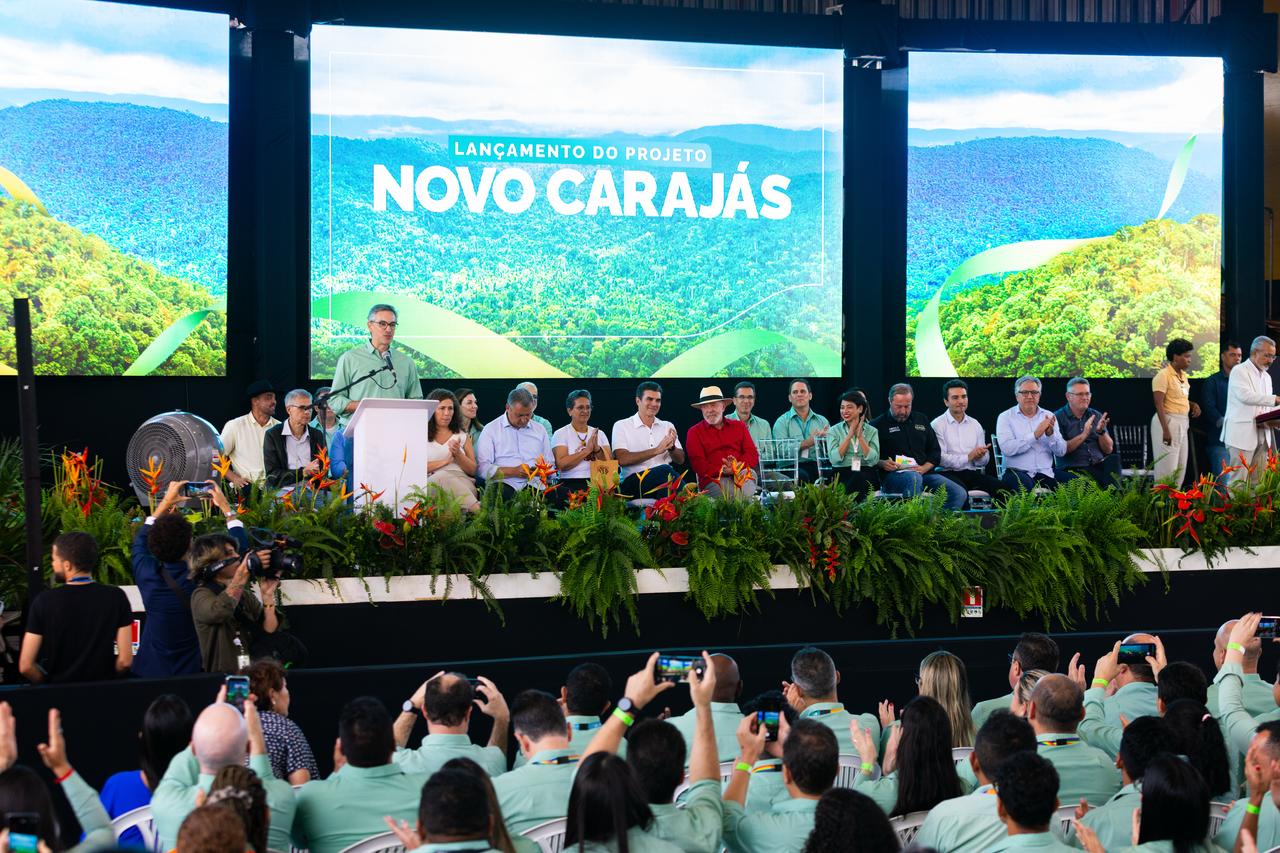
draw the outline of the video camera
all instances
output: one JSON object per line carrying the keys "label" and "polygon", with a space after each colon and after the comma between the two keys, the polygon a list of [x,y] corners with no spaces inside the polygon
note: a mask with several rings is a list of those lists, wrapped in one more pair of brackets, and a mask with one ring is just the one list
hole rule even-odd
{"label": "video camera", "polygon": [[[262,528],[253,528],[246,531],[250,542],[248,549],[248,567],[254,580],[277,579],[287,574],[294,575],[299,574],[303,568],[302,550],[303,545],[301,541],[286,534],[267,530]],[[264,565],[256,552],[260,550],[270,550],[270,565]]]}

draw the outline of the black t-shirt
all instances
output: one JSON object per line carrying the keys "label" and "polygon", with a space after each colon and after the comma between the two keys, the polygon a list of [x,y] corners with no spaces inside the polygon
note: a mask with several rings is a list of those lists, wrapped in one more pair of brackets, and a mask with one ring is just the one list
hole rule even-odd
{"label": "black t-shirt", "polygon": [[133,618],[128,598],[120,588],[95,583],[65,585],[49,589],[37,596],[30,609],[26,631],[43,637],[38,657],[50,682],[74,682],[112,679],[116,677],[114,642],[118,628],[132,624]]}

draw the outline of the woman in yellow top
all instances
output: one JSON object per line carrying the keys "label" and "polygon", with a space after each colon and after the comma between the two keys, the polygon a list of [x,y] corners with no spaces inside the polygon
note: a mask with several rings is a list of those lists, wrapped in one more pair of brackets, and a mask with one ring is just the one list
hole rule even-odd
{"label": "woman in yellow top", "polygon": [[1197,404],[1189,400],[1190,387],[1188,373],[1194,344],[1185,339],[1175,338],[1166,345],[1167,364],[1153,379],[1152,384],[1155,412],[1151,424],[1152,443],[1154,463],[1154,477],[1157,482],[1173,477],[1174,487],[1180,487],[1186,467],[1189,442],[1188,426],[1190,417],[1199,417],[1200,411]]}

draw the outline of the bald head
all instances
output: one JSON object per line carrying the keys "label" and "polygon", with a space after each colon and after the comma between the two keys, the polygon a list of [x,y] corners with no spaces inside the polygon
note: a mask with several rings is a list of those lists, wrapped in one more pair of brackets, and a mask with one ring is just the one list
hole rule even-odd
{"label": "bald head", "polygon": [[1029,719],[1037,733],[1074,733],[1084,715],[1083,692],[1074,681],[1062,674],[1049,674],[1039,680],[1031,695]]}
{"label": "bald head", "polygon": [[716,675],[716,685],[711,701],[726,703],[736,702],[741,693],[742,686],[738,666],[733,658],[724,654],[712,654],[711,661]]}
{"label": "bald head", "polygon": [[[1239,620],[1233,619],[1224,623],[1218,630],[1215,636],[1213,656],[1215,667],[1220,669],[1225,660],[1226,646],[1233,628]],[[1262,642],[1256,635],[1244,643],[1244,669],[1246,673],[1256,673],[1261,654]]]}
{"label": "bald head", "polygon": [[247,728],[243,717],[232,705],[225,703],[216,703],[207,707],[197,718],[192,733],[192,747],[199,764],[202,773],[214,774],[223,767],[242,764],[247,751]]}

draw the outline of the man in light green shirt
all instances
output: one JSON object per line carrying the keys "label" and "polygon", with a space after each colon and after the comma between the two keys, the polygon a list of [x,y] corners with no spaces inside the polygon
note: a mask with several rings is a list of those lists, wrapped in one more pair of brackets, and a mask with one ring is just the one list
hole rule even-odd
{"label": "man in light green shirt", "polygon": [[837,739],[839,754],[857,755],[850,731],[850,725],[856,719],[859,727],[869,731],[874,741],[879,742],[881,730],[879,721],[875,714],[865,713],[853,717],[837,699],[837,690],[840,674],[830,656],[816,647],[807,647],[794,654],[791,664],[791,682],[784,682],[784,698],[802,719],[814,719],[831,728]]}
{"label": "man in light green shirt", "polygon": [[1162,718],[1147,716],[1132,721],[1124,730],[1117,761],[1124,785],[1107,803],[1095,808],[1089,809],[1079,822],[1095,832],[1105,850],[1125,848],[1132,843],[1132,828],[1133,812],[1141,806],[1141,796],[1138,786],[1152,760],[1161,753],[1168,751],[1168,745],[1174,741],[1174,733]]}
{"label": "man in light green shirt", "polygon": [[[1276,695],[1279,691],[1259,675],[1258,668],[1261,655],[1261,640],[1255,636],[1244,643],[1244,653],[1240,678],[1243,686],[1242,698],[1244,710],[1256,718],[1278,712]],[[1213,655],[1215,667],[1220,670],[1225,660],[1226,648],[1231,630],[1239,620],[1226,621],[1218,630],[1215,636]],[[1217,717],[1221,717],[1218,695],[1218,686],[1216,682],[1210,686],[1206,704],[1211,714]]]}
{"label": "man in light green shirt", "polygon": [[810,481],[816,480],[818,471],[814,448],[816,439],[827,435],[830,425],[828,419],[811,410],[812,392],[808,380],[795,378],[789,385],[789,397],[792,407],[773,423],[773,438],[777,440],[799,440],[800,471],[801,478]]}
{"label": "man in light green shirt", "polygon": [[273,776],[256,707],[252,702],[246,702],[244,717],[226,701],[224,687],[219,696],[219,700],[202,711],[193,727],[191,745],[174,757],[152,796],[151,805],[154,823],[160,844],[167,851],[175,848],[179,829],[183,821],[196,806],[197,791],[208,793],[215,774],[224,767],[243,763],[247,747],[250,758],[249,767],[262,781],[270,811],[269,848],[280,850],[288,850],[290,831],[295,815],[294,793],[289,783]]}
{"label": "man in light green shirt", "polygon": [[[369,309],[367,325],[371,340],[342,354],[337,362],[331,388],[341,389],[355,381],[354,386],[330,397],[329,404],[344,426],[362,399],[422,399],[423,395],[415,363],[406,355],[391,347],[398,325],[398,315],[394,307],[386,304],[376,304]],[[375,370],[383,371],[361,381],[355,382]]]}
{"label": "man in light green shirt", "polygon": [[[1111,693],[1104,702],[1105,720],[1109,725],[1121,727],[1121,717],[1131,721],[1141,716],[1159,714],[1156,704],[1157,692],[1154,672],[1149,664],[1136,662],[1119,662],[1109,680]],[[1145,643],[1154,644],[1158,643],[1156,636],[1137,632],[1126,637],[1121,641],[1122,645]]]}
{"label": "man in light green shirt", "polygon": [[734,411],[726,415],[727,419],[742,421],[747,425],[749,432],[759,451],[762,441],[767,441],[773,438],[772,428],[768,422],[752,413],[756,400],[756,389],[753,383],[746,381],[738,383],[735,387],[734,404]]}
{"label": "man in light green shirt", "polygon": [[418,811],[421,790],[427,776],[405,773],[392,759],[394,748],[393,724],[383,703],[373,697],[359,697],[347,703],[340,714],[338,746],[335,758],[336,769],[327,779],[310,781],[297,790],[297,809],[292,832],[293,846],[317,853],[337,853],[364,839],[387,831],[385,817],[403,821],[412,820]]}
{"label": "man in light green shirt", "polygon": [[[450,769],[437,772],[422,787],[415,834],[411,834],[403,827],[394,830],[406,848],[418,853],[443,853],[447,851],[474,851],[478,853],[495,853],[490,842],[491,823],[497,817],[491,814],[487,792],[483,783],[473,775],[461,770]],[[413,846],[414,842],[421,842],[420,846]]]}
{"label": "man in light green shirt", "polygon": [[[432,774],[453,758],[464,757],[474,760],[491,776],[501,775],[507,768],[506,748],[509,725],[509,712],[506,701],[493,683],[483,676],[478,679],[479,689],[474,688],[465,675],[441,672],[422,684],[410,699],[405,702],[395,724],[396,749],[392,760],[407,773]],[[492,718],[493,724],[488,746],[473,745],[468,734],[472,709],[478,705],[483,714]],[[405,748],[419,713],[427,720],[428,733],[419,748],[411,750]]]}
{"label": "man in light green shirt", "polygon": [[[1026,632],[1021,635],[1013,651],[1009,656],[1008,685],[1014,689],[1024,673],[1031,670],[1042,669],[1051,672],[1057,671],[1059,660],[1059,650],[1055,641],[1046,634],[1035,632]],[[1014,694],[1010,693],[1003,696],[977,703],[971,713],[975,729],[980,728],[990,714],[996,710],[1008,710]]]}
{"label": "man in light green shirt", "polygon": [[1006,826],[1006,836],[985,849],[993,853],[997,851],[1031,850],[1053,853],[1072,850],[1050,831],[1058,804],[1058,776],[1053,764],[1036,754],[1029,752],[1018,752],[1001,763],[994,773],[997,792],[997,814]]}
{"label": "man in light green shirt", "polygon": [[[585,662],[572,669],[560,691],[560,703],[566,712],[566,719],[571,731],[570,746],[576,754],[585,755],[585,751],[602,726],[602,716],[608,712],[612,704],[613,688],[612,681],[605,667],[593,662]],[[622,757],[626,757],[628,745],[626,740],[621,740],[616,751]],[[515,757],[514,767],[524,766],[528,760],[519,752]]]}
{"label": "man in light green shirt", "polygon": [[755,717],[744,717],[738,731],[740,753],[729,783],[724,792],[724,835],[726,847],[733,853],[800,853],[812,829],[817,802],[834,783],[839,767],[838,749],[834,732],[828,727],[812,719],[798,719],[794,726],[787,726],[784,716],[780,718],[779,735],[783,750],[783,780],[791,798],[777,804],[768,812],[747,812],[745,803],[752,774],[750,770],[762,753],[766,742],[766,727],[756,725]]}
{"label": "man in light green shirt", "polygon": [[1059,795],[1064,803],[1078,803],[1081,798],[1098,807],[1112,798],[1122,786],[1121,777],[1112,760],[1106,753],[1085,743],[1076,731],[1084,715],[1083,695],[1079,686],[1066,675],[1052,674],[1042,678],[1032,693],[1028,711],[1028,719],[1037,735],[1038,753],[1053,764],[1060,782]]}
{"label": "man in light green shirt", "polygon": [[542,691],[526,690],[517,696],[512,704],[511,719],[517,742],[528,763],[492,780],[509,833],[516,835],[547,821],[566,816],[570,789],[581,756],[571,748],[571,732],[560,706],[552,696]]}
{"label": "man in light green shirt", "polygon": [[1034,752],[1037,746],[1034,733],[1028,722],[1005,710],[992,714],[977,732],[974,751],[969,755],[969,763],[979,784],[973,793],[944,801],[930,811],[916,838],[916,844],[921,848],[932,848],[941,853],[983,853],[1003,840],[1008,831],[998,812],[993,779],[995,771],[1013,754]]}
{"label": "man in light green shirt", "polygon": [[[743,689],[738,667],[733,658],[723,654],[712,654],[709,659],[716,670],[715,692],[710,708],[714,731],[714,737],[719,762],[731,761],[737,753],[738,746],[736,732],[744,714],[737,703]],[[694,754],[693,745],[698,710],[696,706],[688,712],[678,717],[673,717],[668,721],[681,733],[686,745],[686,753],[691,760]]]}

